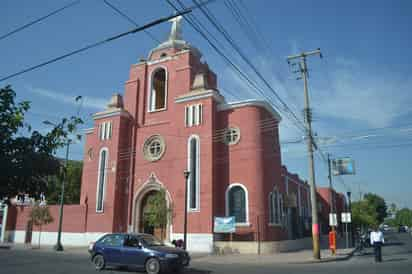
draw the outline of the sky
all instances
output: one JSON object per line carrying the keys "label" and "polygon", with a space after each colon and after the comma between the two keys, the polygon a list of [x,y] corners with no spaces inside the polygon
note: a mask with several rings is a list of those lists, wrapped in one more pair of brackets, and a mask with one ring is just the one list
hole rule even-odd
{"label": "sky", "polygon": [[[331,154],[331,158],[350,157],[355,161],[356,174],[332,178],[338,191],[351,191],[355,200],[363,193],[374,192],[384,197],[388,203],[394,202],[400,207],[412,207],[412,183],[410,179],[412,158],[412,77],[410,73],[412,69],[412,37],[410,33],[412,22],[412,1],[362,0],[297,1],[234,0],[254,32],[240,24],[228,5],[233,1],[217,0],[207,6],[211,13],[228,32],[242,52],[255,66],[278,95],[302,121],[303,98],[303,80],[297,80],[296,67],[286,62],[286,56],[320,48],[324,58],[313,56],[308,58],[310,100],[314,119],[313,127],[321,152]],[[26,117],[35,130],[46,132],[50,129],[41,122],[47,120],[55,122],[64,117],[79,113],[85,120],[84,128],[93,127],[93,121],[90,115],[103,109],[114,92],[124,93],[124,83],[128,78],[130,66],[148,55],[149,51],[168,36],[170,24],[166,23],[149,29],[155,40],[143,32],[134,34],[2,82],[0,86],[10,84],[17,93],[18,99],[31,101],[31,108]],[[17,33],[0,40],[0,78],[132,28],[133,24],[119,15],[101,0],[82,0],[69,8]],[[249,87],[187,22],[183,22],[183,38],[202,52],[204,58],[218,77],[218,87],[228,102],[249,99],[268,99],[275,102],[273,93],[266,88],[264,98]],[[5,0],[0,3],[0,36],[74,1],[68,0]],[[303,141],[303,133],[283,114],[280,132],[283,165],[304,179],[308,177],[306,145],[302,142],[289,144],[294,141]],[[140,25],[163,16],[170,15],[173,11],[166,1],[108,0]],[[264,86],[260,80],[207,19],[198,8],[192,14],[210,33],[211,41],[255,81]],[[327,166],[318,151],[315,156],[316,182],[318,186],[327,186]],[[82,159],[84,143],[80,142],[71,148],[70,159]],[[79,95],[84,96],[81,106],[73,99]],[[193,6],[192,0],[183,0],[184,5]]]}

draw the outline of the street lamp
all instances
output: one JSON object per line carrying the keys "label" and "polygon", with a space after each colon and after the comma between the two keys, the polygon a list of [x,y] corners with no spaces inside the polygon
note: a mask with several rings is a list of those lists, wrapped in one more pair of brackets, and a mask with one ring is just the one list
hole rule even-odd
{"label": "street lamp", "polygon": [[[67,139],[66,144],[66,152],[64,169],[62,182],[61,183],[60,206],[59,211],[59,217],[58,232],[56,245],[54,246],[54,250],[59,251],[64,251],[61,241],[62,225],[63,217],[64,199],[65,181],[67,177],[67,171],[69,152],[69,148],[71,141],[70,139]],[[44,121],[44,124],[51,125],[57,127],[57,125],[49,121]]]}
{"label": "street lamp", "polygon": [[187,247],[187,212],[188,204],[187,206],[188,200],[188,179],[190,175],[190,173],[188,170],[184,170],[185,184],[185,191],[184,216],[184,238],[183,242],[184,246],[183,247],[185,251]]}

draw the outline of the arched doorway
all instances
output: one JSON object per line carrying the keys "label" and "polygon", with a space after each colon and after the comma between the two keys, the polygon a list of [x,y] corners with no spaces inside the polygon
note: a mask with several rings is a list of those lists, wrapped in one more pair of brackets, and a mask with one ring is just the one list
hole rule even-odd
{"label": "arched doorway", "polygon": [[[132,231],[140,233],[146,233],[151,234],[162,240],[166,241],[170,241],[172,232],[171,223],[172,212],[171,205],[172,203],[170,194],[167,190],[162,183],[157,180],[156,176],[152,173],[149,177],[148,181],[139,188],[135,195],[134,201]],[[150,204],[158,194],[161,194],[162,199],[159,197],[157,197],[157,201],[165,202],[165,205],[167,209],[166,220],[167,220],[164,226],[160,228],[156,228],[148,222],[148,220],[154,212],[158,212],[157,210],[153,210],[153,206],[150,206]]]}
{"label": "arched doorway", "polygon": [[152,190],[145,195],[142,200],[140,208],[140,214],[139,214],[141,217],[139,221],[139,230],[140,232],[155,235],[155,230],[154,226],[150,224],[150,220],[148,219],[152,218],[152,212],[150,212],[150,206],[147,202],[151,200],[150,198],[154,197],[158,191]]}

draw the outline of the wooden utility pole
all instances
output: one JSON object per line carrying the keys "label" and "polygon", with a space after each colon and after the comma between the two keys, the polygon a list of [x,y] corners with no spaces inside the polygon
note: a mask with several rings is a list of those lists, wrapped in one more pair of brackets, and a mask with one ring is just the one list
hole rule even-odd
{"label": "wooden utility pole", "polygon": [[305,118],[307,147],[308,151],[309,173],[310,194],[311,198],[312,212],[312,229],[313,251],[313,255],[315,259],[320,259],[319,232],[319,227],[317,209],[317,194],[315,180],[315,175],[313,153],[313,149],[315,145],[313,141],[312,128],[311,124],[312,120],[312,115],[309,102],[308,87],[307,83],[308,73],[306,62],[306,57],[314,55],[319,55],[321,58],[322,56],[319,48],[318,50],[307,52],[303,52],[299,54],[286,57],[288,62],[295,59],[299,59],[299,71],[304,82],[304,91],[305,105],[304,112]]}

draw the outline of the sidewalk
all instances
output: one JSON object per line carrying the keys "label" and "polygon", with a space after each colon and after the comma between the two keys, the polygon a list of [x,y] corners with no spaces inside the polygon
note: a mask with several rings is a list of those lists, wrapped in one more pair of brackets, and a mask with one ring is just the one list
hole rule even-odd
{"label": "sidewalk", "polygon": [[317,260],[313,259],[313,255],[312,250],[306,250],[294,252],[279,253],[267,255],[247,254],[215,255],[202,256],[198,257],[193,257],[193,262],[202,262],[216,264],[269,264],[274,264],[278,263],[287,264],[300,264],[321,263],[338,261],[347,260],[352,256],[355,250],[354,248],[342,249],[337,250],[337,253],[334,257],[329,250],[321,250],[321,260]]}
{"label": "sidewalk", "polygon": [[[51,245],[42,245],[41,244],[40,249],[37,244],[28,245],[24,244],[4,243],[6,244],[0,243],[0,249],[4,249],[25,250],[29,250],[47,252],[54,251],[53,246]],[[83,254],[88,255],[88,247],[86,246],[64,246],[64,252],[67,252],[75,254]]]}
{"label": "sidewalk", "polygon": [[[321,260],[314,260],[312,250],[304,250],[292,252],[288,252],[262,255],[252,254],[237,254],[217,255],[205,253],[201,253],[189,252],[193,262],[199,262],[215,264],[261,264],[300,264],[321,263],[347,260],[351,258],[355,251],[354,247],[346,249],[338,249],[335,256],[331,255],[330,250],[324,249],[321,250]],[[52,245],[44,245],[39,248],[35,245],[13,244],[0,244],[0,249],[31,250],[38,252],[55,252]],[[87,246],[65,246],[63,252],[66,253],[89,256]]]}

